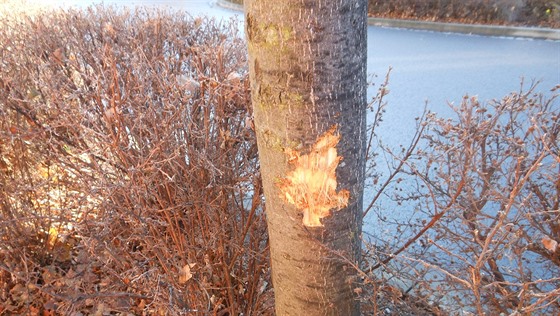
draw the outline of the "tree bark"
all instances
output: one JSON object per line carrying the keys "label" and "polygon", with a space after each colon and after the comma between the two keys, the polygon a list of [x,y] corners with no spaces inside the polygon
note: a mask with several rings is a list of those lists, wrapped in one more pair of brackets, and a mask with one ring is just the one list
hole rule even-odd
{"label": "tree bark", "polygon": [[361,251],[361,217],[365,164],[367,87],[366,70],[367,2],[363,0],[251,0],[245,2],[250,74],[254,120],[259,152],[270,240],[271,260],[276,312],[281,315],[360,315],[359,304],[353,292],[358,286],[357,272],[353,265],[358,265]]}

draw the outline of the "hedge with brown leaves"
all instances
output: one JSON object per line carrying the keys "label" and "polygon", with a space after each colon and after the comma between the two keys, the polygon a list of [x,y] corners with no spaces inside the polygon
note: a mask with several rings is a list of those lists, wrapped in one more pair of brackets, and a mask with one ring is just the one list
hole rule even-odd
{"label": "hedge with brown leaves", "polygon": [[0,121],[0,299],[0,313],[49,314],[91,313],[180,314],[198,312],[220,314],[265,314],[271,312],[271,300],[267,234],[261,198],[255,137],[252,129],[244,41],[238,37],[236,22],[222,23],[185,15],[140,10],[133,12],[94,7],[84,12],[74,11],[41,14],[33,17],[5,18],[0,22]]}

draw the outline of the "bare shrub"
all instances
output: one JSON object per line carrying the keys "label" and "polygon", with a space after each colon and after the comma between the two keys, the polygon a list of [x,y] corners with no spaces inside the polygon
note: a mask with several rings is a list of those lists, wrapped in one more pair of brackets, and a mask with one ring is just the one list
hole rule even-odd
{"label": "bare shrub", "polygon": [[28,313],[53,310],[66,314],[75,311],[103,312],[116,311],[173,314],[192,312],[226,314],[270,313],[267,235],[262,205],[255,138],[252,130],[244,41],[237,36],[237,22],[219,23],[203,18],[192,18],[184,14],[144,11],[128,12],[96,7],[83,12],[73,11],[43,14],[16,20],[4,19],[0,28],[0,79],[0,205],[0,270],[0,300],[7,302],[3,307],[7,312]]}
{"label": "bare shrub", "polygon": [[517,10],[515,17],[516,21],[527,21],[528,24],[533,25],[549,25],[552,27],[558,28],[560,24],[560,4],[558,1],[550,0],[524,0],[525,5]]}
{"label": "bare shrub", "polygon": [[[469,306],[476,307],[476,313],[535,313],[554,314],[559,312],[560,264],[558,247],[547,247],[547,240],[560,241],[559,182],[560,152],[558,139],[560,124],[556,94],[549,100],[535,93],[533,85],[529,90],[511,94],[503,99],[486,105],[480,104],[476,98],[465,98],[460,106],[454,109],[458,116],[458,121],[429,118],[431,133],[426,137],[432,150],[419,153],[427,160],[426,170],[422,173],[438,211],[447,213],[426,240],[426,247],[430,249],[423,261],[438,267],[443,274],[454,275],[443,278],[459,293],[466,293],[462,299]],[[435,260],[445,256],[451,260],[444,263]],[[460,192],[455,198],[452,192]]]}
{"label": "bare shrub", "polygon": [[560,23],[559,15],[560,7],[557,1],[545,0],[471,0],[467,1],[453,0],[369,0],[369,15],[376,16],[410,19],[417,19],[433,21],[491,24],[509,24],[553,27],[558,27]]}
{"label": "bare shrub", "polygon": [[[500,100],[482,104],[475,98],[465,97],[459,106],[453,108],[457,116],[456,120],[439,118],[430,112],[420,124],[423,141],[413,155],[400,156],[403,167],[386,190],[396,205],[414,210],[408,218],[395,220],[379,219],[388,226],[392,226],[399,238],[374,241],[371,247],[375,262],[371,269],[379,276],[404,288],[403,292],[424,300],[429,305],[438,305],[450,313],[547,315],[558,314],[560,307],[558,303],[560,284],[560,224],[559,200],[560,151],[558,137],[560,129],[557,87],[552,90],[552,97],[546,98],[535,92],[535,84],[526,91],[521,90]],[[382,210],[376,213],[378,217],[386,217]]]}

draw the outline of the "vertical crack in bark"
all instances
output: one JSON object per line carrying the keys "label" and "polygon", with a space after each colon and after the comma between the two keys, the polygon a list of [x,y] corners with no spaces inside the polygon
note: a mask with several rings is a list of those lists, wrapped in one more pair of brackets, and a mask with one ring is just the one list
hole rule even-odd
{"label": "vertical crack in bark", "polygon": [[336,126],[333,126],[330,130],[326,132],[317,140],[309,154],[304,155],[290,148],[286,148],[285,152],[288,156],[289,163],[295,166],[295,169],[288,174],[286,178],[281,179],[278,185],[281,191],[281,196],[284,200],[303,212],[303,225],[311,227],[322,227],[321,219],[330,215],[330,210],[333,209],[339,210],[347,206],[350,193],[347,189],[336,192],[337,185],[336,168],[343,157],[337,155],[337,151],[336,147],[340,139],[340,135],[336,133]]}

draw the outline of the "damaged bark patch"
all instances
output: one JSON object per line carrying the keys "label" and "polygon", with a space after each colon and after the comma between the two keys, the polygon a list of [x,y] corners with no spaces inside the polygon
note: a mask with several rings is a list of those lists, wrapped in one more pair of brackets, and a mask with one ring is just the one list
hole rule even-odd
{"label": "damaged bark patch", "polygon": [[336,125],[321,136],[317,141],[309,154],[305,155],[289,148],[284,151],[288,156],[288,162],[296,168],[288,174],[286,178],[280,180],[278,184],[281,191],[281,196],[284,200],[303,212],[303,225],[311,227],[322,227],[321,219],[330,215],[330,210],[333,209],[339,210],[347,206],[348,200],[350,195],[348,190],[342,190],[336,192],[337,184],[336,173],[336,169],[342,157],[338,156],[336,147],[340,139],[340,135],[335,133]]}

